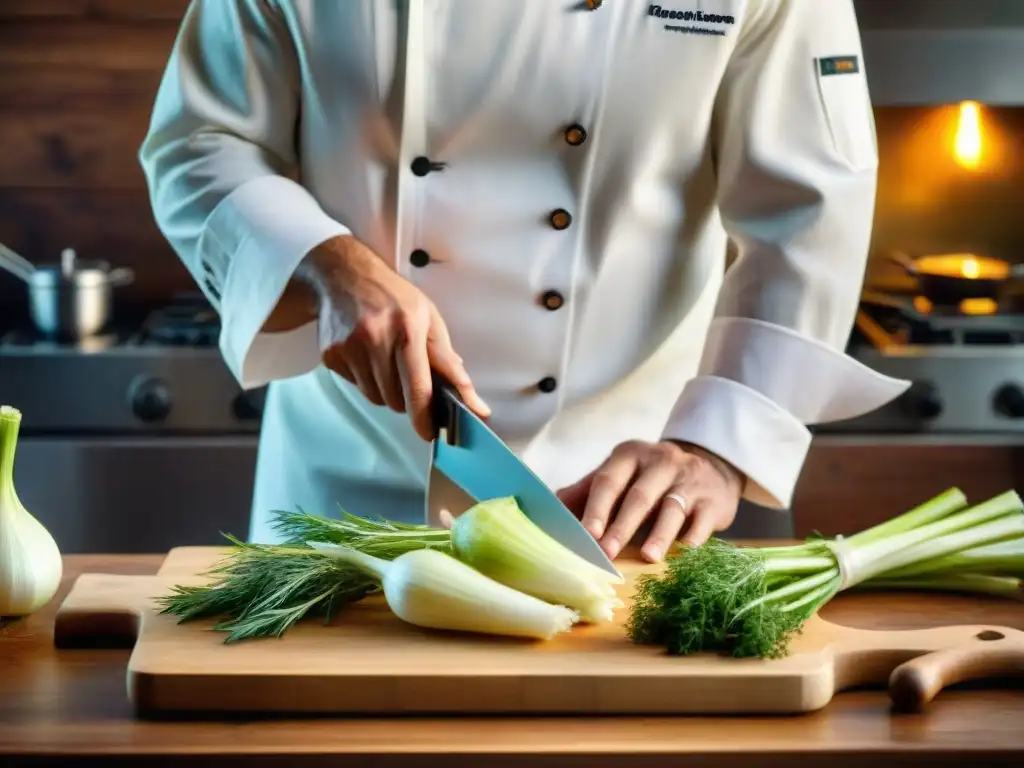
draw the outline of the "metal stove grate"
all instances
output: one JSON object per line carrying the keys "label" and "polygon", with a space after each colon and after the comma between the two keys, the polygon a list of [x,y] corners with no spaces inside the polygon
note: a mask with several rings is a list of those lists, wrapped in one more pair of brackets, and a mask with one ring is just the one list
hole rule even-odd
{"label": "metal stove grate", "polygon": [[[862,319],[865,315],[890,337],[887,343],[920,346],[954,346],[1003,347],[1024,344],[1024,314],[1017,308],[999,308],[992,314],[966,314],[957,307],[931,307],[926,313],[916,307],[912,298],[879,293],[865,293],[862,297],[861,307]],[[855,341],[877,345],[877,337],[873,334],[864,333],[865,328],[859,327],[859,339],[855,333]]]}

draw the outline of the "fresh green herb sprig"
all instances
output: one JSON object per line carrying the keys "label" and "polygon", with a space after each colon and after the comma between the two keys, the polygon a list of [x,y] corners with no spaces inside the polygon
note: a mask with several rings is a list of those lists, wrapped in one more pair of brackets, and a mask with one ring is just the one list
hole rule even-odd
{"label": "fresh green herb sprig", "polygon": [[420,524],[410,524],[391,521],[360,518],[341,509],[339,519],[333,519],[306,513],[300,509],[293,511],[274,511],[271,525],[283,540],[285,545],[303,547],[310,541],[342,545],[382,559],[391,560],[409,551],[422,548],[437,549],[446,553],[451,552],[451,535],[449,531]]}
{"label": "fresh green herb sprig", "polygon": [[790,640],[803,624],[831,595],[823,591],[819,597],[791,606],[783,602],[765,600],[771,580],[766,565],[767,558],[755,549],[741,549],[719,539],[712,539],[700,547],[684,550],[668,557],[664,573],[639,577],[626,633],[634,642],[664,646],[671,654],[686,655],[703,651],[726,652],[738,657],[778,658],[786,654]]}
{"label": "fresh green herb sprig", "polygon": [[450,532],[424,526],[363,519],[345,513],[336,521],[298,511],[274,511],[274,527],[287,542],[282,545],[261,545],[242,542],[230,535],[224,535],[233,545],[231,552],[203,576],[211,578],[208,584],[195,586],[179,585],[156,600],[162,614],[175,616],[182,622],[204,619],[219,619],[212,629],[227,633],[226,643],[261,637],[279,637],[300,620],[318,617],[328,624],[342,608],[380,590],[379,583],[364,571],[349,563],[329,557],[306,545],[307,540],[345,545],[383,559],[391,560],[408,551],[425,548],[450,551]]}
{"label": "fresh green herb sprig", "polygon": [[372,579],[352,568],[326,558],[314,550],[242,543],[229,537],[237,549],[207,574],[216,578],[212,584],[201,586],[174,586],[170,594],[156,598],[162,613],[177,616],[181,622],[214,618],[219,619],[212,629],[228,633],[225,642],[230,643],[257,637],[280,636],[299,620],[309,617],[318,617],[329,623],[343,606],[357,601],[380,589]]}

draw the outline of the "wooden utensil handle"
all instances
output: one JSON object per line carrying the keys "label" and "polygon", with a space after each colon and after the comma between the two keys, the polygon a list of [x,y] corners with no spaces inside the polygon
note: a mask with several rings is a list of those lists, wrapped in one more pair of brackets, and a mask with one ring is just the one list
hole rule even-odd
{"label": "wooden utensil handle", "polygon": [[958,683],[995,677],[1024,676],[1024,645],[1016,634],[1010,638],[1000,631],[988,630],[979,633],[970,643],[926,654],[901,664],[892,672],[889,682],[890,697],[897,709],[909,711],[919,710],[936,697],[944,687]]}

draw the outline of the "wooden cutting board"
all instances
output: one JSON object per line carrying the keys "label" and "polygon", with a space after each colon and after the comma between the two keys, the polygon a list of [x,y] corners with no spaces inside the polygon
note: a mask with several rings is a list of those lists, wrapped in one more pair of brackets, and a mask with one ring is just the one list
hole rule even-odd
{"label": "wooden cutting board", "polygon": [[[86,574],[80,577],[57,613],[55,639],[59,647],[136,642],[128,666],[128,693],[140,714],[201,712],[399,714],[429,713],[642,714],[800,713],[823,708],[837,691],[856,685],[889,681],[896,702],[920,706],[947,684],[966,679],[1024,671],[1024,632],[1004,627],[968,626],[902,631],[874,631],[841,627],[816,617],[809,621],[786,659],[767,661],[712,656],[670,657],[659,649],[631,644],[620,625],[582,626],[548,643],[428,631],[400,622],[377,596],[346,609],[330,627],[314,622],[293,627],[284,637],[224,645],[223,634],[210,631],[207,623],[181,624],[152,610],[152,599],[177,583],[202,583],[200,575],[225,553],[217,548],[172,549],[156,577]],[[622,594],[632,594],[632,580],[651,565],[618,561],[627,581]]]}

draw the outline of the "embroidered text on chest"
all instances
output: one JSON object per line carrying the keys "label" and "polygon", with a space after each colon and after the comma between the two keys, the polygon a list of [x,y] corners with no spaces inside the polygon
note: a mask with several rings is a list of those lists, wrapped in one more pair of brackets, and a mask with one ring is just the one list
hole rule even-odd
{"label": "embroidered text on chest", "polygon": [[[658,5],[650,5],[648,9],[648,16],[664,19],[708,24],[727,25],[735,24],[735,18],[730,15],[723,15],[699,11],[668,9]],[[695,27],[666,24],[664,28],[670,31],[686,32],[700,34],[725,35],[724,29],[709,27]]]}

